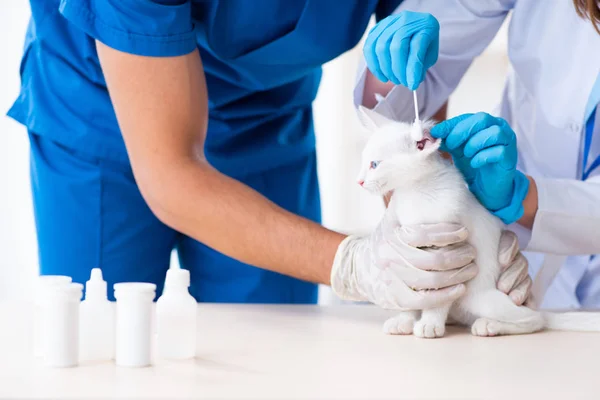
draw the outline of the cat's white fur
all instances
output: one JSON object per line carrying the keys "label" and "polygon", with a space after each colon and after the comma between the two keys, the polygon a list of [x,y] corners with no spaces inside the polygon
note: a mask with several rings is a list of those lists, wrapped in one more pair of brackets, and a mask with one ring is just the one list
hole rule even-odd
{"label": "cat's white fur", "polygon": [[600,331],[600,313],[569,312],[565,313],[550,313],[540,312],[524,306],[518,306],[505,294],[495,288],[501,269],[498,260],[498,247],[503,226],[502,222],[486,210],[470,192],[458,170],[438,152],[439,141],[432,139],[428,132],[433,125],[432,121],[423,121],[424,140],[419,143],[415,141],[412,124],[393,121],[361,106],[359,113],[361,121],[371,135],[364,150],[359,182],[370,192],[381,195],[394,191],[388,207],[393,207],[401,225],[448,222],[459,223],[469,230],[468,242],[477,250],[476,262],[479,268],[479,274],[466,284],[467,288],[466,294],[450,306],[434,309],[403,311],[384,323],[384,331],[391,334],[414,334],[420,337],[432,338],[444,336],[447,318],[469,327],[474,335],[485,336],[532,333],[546,328],[559,330]]}

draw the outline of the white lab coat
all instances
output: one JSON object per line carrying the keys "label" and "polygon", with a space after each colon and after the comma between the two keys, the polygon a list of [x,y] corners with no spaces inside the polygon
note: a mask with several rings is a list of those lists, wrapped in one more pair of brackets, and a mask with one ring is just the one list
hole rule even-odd
{"label": "white lab coat", "polygon": [[[508,51],[511,67],[497,115],[506,119],[517,134],[519,153],[519,169],[536,180],[539,197],[539,208],[532,231],[515,224],[510,228],[517,232],[530,264],[530,272],[534,278],[543,263],[546,276],[537,276],[535,288],[547,293],[543,301],[536,299],[543,308],[600,308],[600,256],[592,259],[589,254],[600,254],[600,167],[585,182],[581,181],[583,139],[585,134],[585,117],[588,100],[595,106],[600,98],[589,98],[600,71],[600,37],[589,21],[581,19],[576,13],[571,0],[405,0],[396,12],[404,9],[432,13],[441,23],[439,61],[429,70],[425,81],[418,89],[421,116],[431,116],[448,98],[475,57],[479,55],[492,40],[510,11],[512,15],[509,28]],[[376,110],[399,120],[412,120],[414,116],[412,94],[408,89],[398,85],[377,105]],[[598,115],[588,165],[600,154],[600,115]],[[355,103],[362,102],[365,70],[363,64],[355,91]]]}

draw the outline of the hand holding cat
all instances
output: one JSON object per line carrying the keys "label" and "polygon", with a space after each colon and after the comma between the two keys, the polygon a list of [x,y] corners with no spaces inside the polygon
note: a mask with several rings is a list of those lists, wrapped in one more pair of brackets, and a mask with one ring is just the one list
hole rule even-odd
{"label": "hand holding cat", "polygon": [[389,16],[377,23],[368,35],[363,50],[367,65],[370,71],[382,82],[390,81],[397,85],[401,84],[414,91],[424,79],[426,70],[435,64],[438,58],[439,46],[439,23],[431,14],[405,11],[398,14]]}
{"label": "hand holding cat", "polygon": [[[465,242],[467,230],[459,225],[451,224],[422,225],[414,227],[406,226],[400,227],[397,218],[392,209],[388,208],[381,222],[371,235],[363,237],[350,236],[341,243],[336,254],[331,275],[331,288],[342,299],[358,301],[368,301],[387,309],[428,309],[447,304],[459,298],[465,291],[464,283],[474,277],[479,272],[473,261],[475,257],[475,250]],[[418,247],[436,246],[436,249],[425,249]]]}
{"label": "hand holding cat", "polygon": [[444,139],[442,150],[448,151],[452,156],[455,164],[464,176],[471,191],[486,208],[507,224],[515,223],[523,214],[523,208],[522,203],[528,191],[529,181],[525,175],[517,170],[517,143],[515,133],[504,119],[494,117],[485,113],[464,114],[440,123],[431,129],[431,135],[436,138]]}
{"label": "hand holding cat", "polygon": [[[465,293],[464,283],[473,278],[478,272],[477,266],[473,264],[475,250],[465,242],[468,234],[465,228],[459,225],[446,223],[414,226],[399,226],[393,210],[388,208],[380,224],[371,235],[364,237],[350,236],[341,243],[336,254],[331,274],[331,288],[341,299],[356,301],[368,301],[387,309],[427,309],[449,304]],[[528,298],[532,283],[528,273],[528,262],[520,252],[516,235],[509,231],[504,231],[499,246],[499,260],[503,270],[497,283],[498,289],[509,295],[515,304],[522,305]],[[437,249],[425,249],[432,246]]]}

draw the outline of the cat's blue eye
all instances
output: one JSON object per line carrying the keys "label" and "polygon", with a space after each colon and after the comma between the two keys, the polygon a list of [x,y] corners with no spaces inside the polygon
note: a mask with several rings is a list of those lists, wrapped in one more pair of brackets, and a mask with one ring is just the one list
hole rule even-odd
{"label": "cat's blue eye", "polygon": [[375,169],[379,165],[379,161],[371,161],[370,165],[370,169]]}

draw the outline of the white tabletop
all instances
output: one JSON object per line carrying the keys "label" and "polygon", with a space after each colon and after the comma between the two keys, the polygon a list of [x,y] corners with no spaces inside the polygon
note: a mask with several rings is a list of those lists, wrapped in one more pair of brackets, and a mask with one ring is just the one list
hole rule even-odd
{"label": "white tabletop", "polygon": [[0,398],[119,398],[320,399],[548,399],[600,399],[600,334],[546,332],[532,335],[490,338],[474,338],[465,330],[451,329],[446,338],[432,340],[384,335],[380,329],[389,313],[370,306],[339,306],[335,307],[293,306],[199,305],[198,359],[184,362],[157,362],[153,367],[138,369],[121,368],[107,363],[64,369],[47,369],[31,357],[31,333],[28,308],[23,305],[1,304],[0,309],[1,324],[0,335]]}

